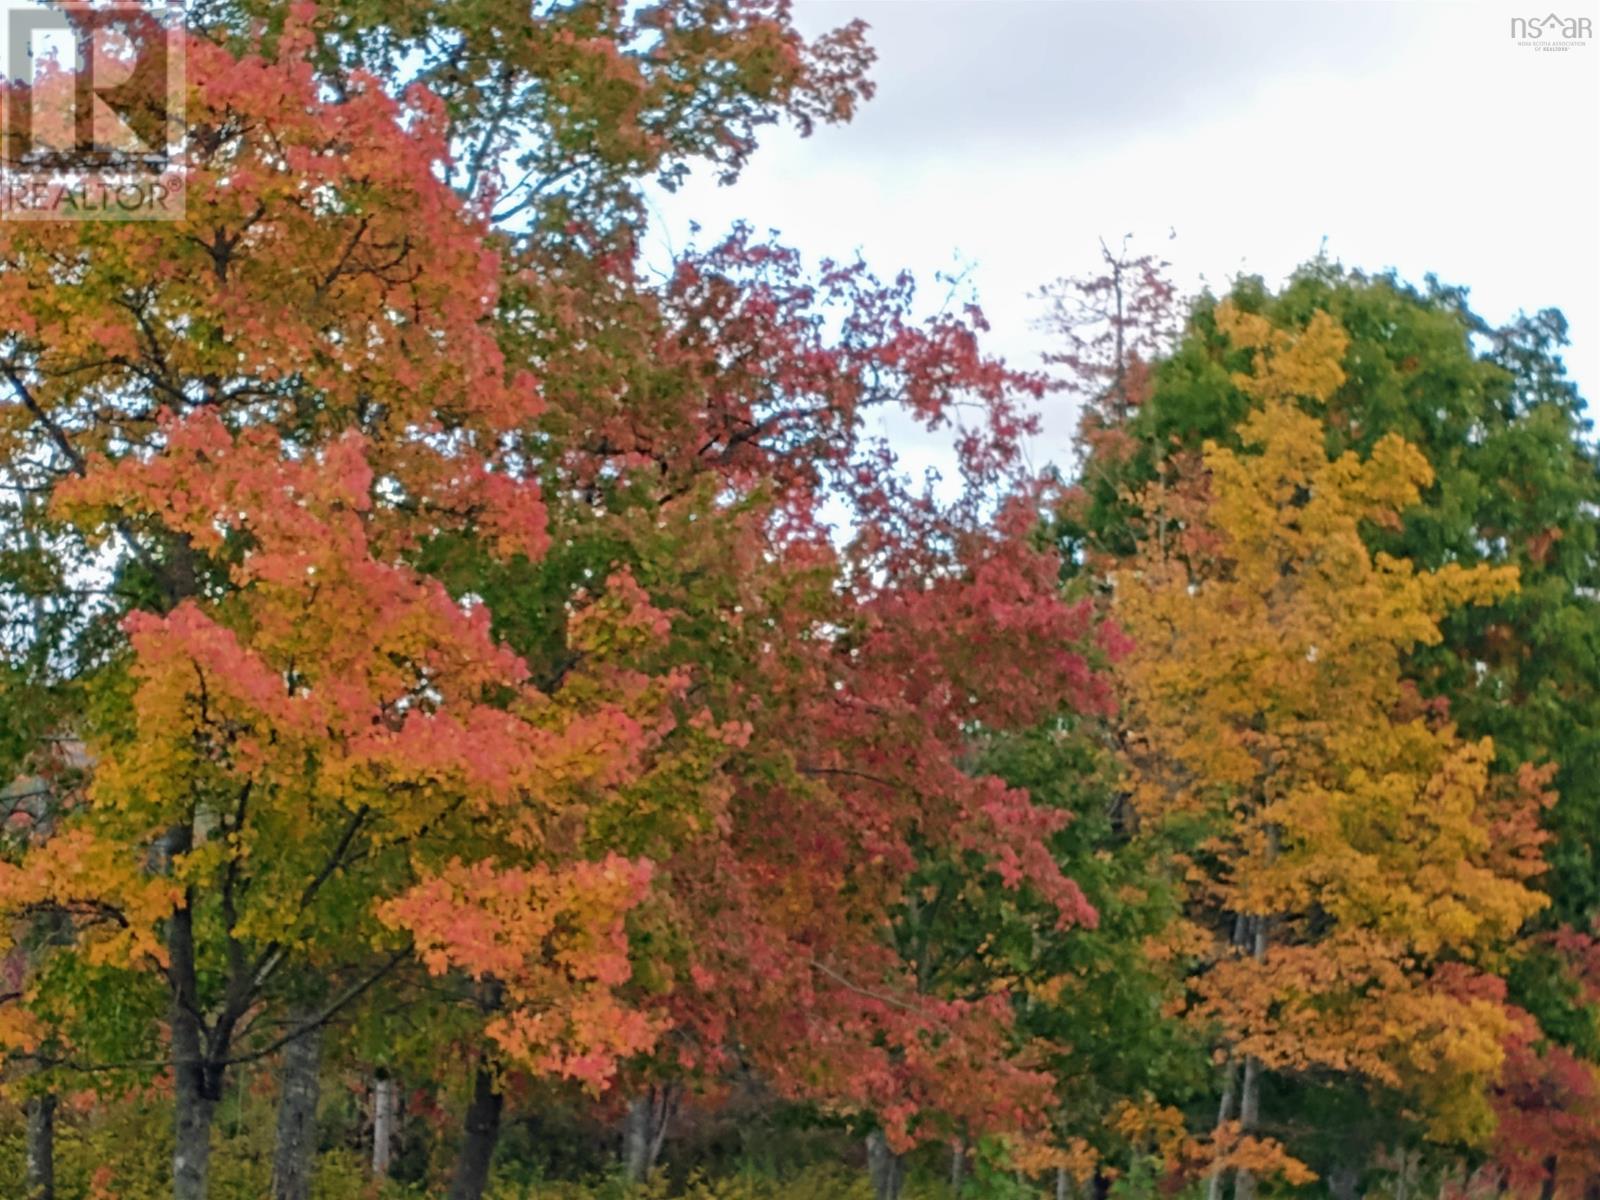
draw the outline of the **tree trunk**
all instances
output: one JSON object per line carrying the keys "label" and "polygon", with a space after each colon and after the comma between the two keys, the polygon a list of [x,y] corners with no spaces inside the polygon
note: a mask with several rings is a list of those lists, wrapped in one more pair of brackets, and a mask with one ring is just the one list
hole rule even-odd
{"label": "tree trunk", "polygon": [[27,1200],[55,1200],[54,1171],[54,1151],[56,1096],[52,1093],[43,1093],[30,1098],[27,1103],[26,1162]]}
{"label": "tree trunk", "polygon": [[480,1066],[475,1074],[473,1094],[466,1113],[463,1139],[459,1151],[448,1194],[448,1200],[480,1200],[486,1187],[493,1155],[499,1136],[503,1102],[501,1094],[496,1090],[493,1075],[486,1066]]}
{"label": "tree trunk", "polygon": [[881,1131],[874,1130],[866,1139],[869,1175],[876,1200],[899,1200],[904,1180],[904,1167],[902,1157],[890,1149]]}
{"label": "tree trunk", "polygon": [[[1259,1124],[1261,1064],[1259,1059],[1253,1056],[1246,1056],[1240,1098],[1240,1134],[1250,1134]],[[1255,1200],[1257,1193],[1257,1182],[1253,1172],[1242,1167],[1235,1173],[1234,1200]],[[1267,918],[1259,915],[1252,918],[1253,934],[1252,956],[1258,963],[1264,961],[1267,947]],[[1268,861],[1276,857],[1276,830],[1269,830]]]}
{"label": "tree trunk", "polygon": [[[1216,1127],[1219,1132],[1232,1119],[1238,1079],[1238,1067],[1236,1059],[1230,1057],[1225,1068],[1225,1084],[1220,1102]],[[1242,914],[1235,914],[1231,943],[1240,949],[1247,946],[1249,927],[1247,918]],[[1210,1173],[1207,1182],[1206,1200],[1221,1200],[1224,1171],[1219,1167],[1214,1167]]]}
{"label": "tree trunk", "polygon": [[[1232,1118],[1238,1072],[1237,1063],[1230,1059],[1226,1067],[1225,1085],[1219,1106],[1217,1125],[1219,1131]],[[1207,1200],[1221,1200],[1223,1172],[1219,1166],[1210,1171],[1207,1183]]]}
{"label": "tree trunk", "polygon": [[388,1176],[391,1163],[397,1103],[396,1089],[393,1081],[385,1070],[380,1069],[374,1081],[373,1096],[373,1134],[371,1168],[374,1177],[382,1179]]}
{"label": "tree trunk", "polygon": [[950,1190],[952,1197],[959,1197],[963,1185],[965,1169],[965,1141],[957,1138],[952,1144],[950,1174]]}
{"label": "tree trunk", "polygon": [[628,1105],[624,1118],[622,1144],[622,1165],[625,1178],[631,1183],[641,1183],[648,1171],[650,1107],[647,1097],[635,1097]]}
{"label": "tree trunk", "polygon": [[[1246,1134],[1255,1129],[1259,1116],[1259,1097],[1261,1066],[1259,1059],[1251,1055],[1245,1059],[1240,1106],[1240,1132]],[[1234,1200],[1254,1200],[1257,1193],[1257,1182],[1253,1171],[1241,1167],[1236,1171],[1234,1189]]]}
{"label": "tree trunk", "polygon": [[653,1111],[655,1116],[650,1138],[646,1172],[653,1171],[659,1162],[670,1122],[676,1111],[682,1091],[677,1084],[669,1083],[659,1088],[652,1088]]}
{"label": "tree trunk", "polygon": [[1058,1166],[1055,1173],[1055,1179],[1054,1194],[1055,1200],[1071,1200],[1072,1182],[1066,1167]]}
{"label": "tree trunk", "polygon": [[[316,1147],[316,1117],[319,1094],[322,1032],[320,1026],[306,1030],[286,1045],[280,1070],[280,1089],[272,1179],[272,1200],[309,1200]],[[310,1012],[297,1010],[290,1015],[294,1024],[307,1023],[311,1018]]]}
{"label": "tree trunk", "polygon": [[175,1053],[173,1178],[174,1200],[208,1200],[207,1190],[211,1126],[215,1103],[207,1094],[204,1063],[199,1060],[199,1039],[196,1031],[180,1031],[179,1026],[193,1023],[178,1017],[174,1022],[173,1040]]}
{"label": "tree trunk", "polygon": [[1556,1187],[1559,1165],[1557,1156],[1551,1153],[1544,1161],[1544,1179],[1541,1185],[1540,1194],[1540,1200],[1552,1200],[1556,1194]]}
{"label": "tree trunk", "polygon": [[1359,1200],[1358,1191],[1360,1172],[1354,1165],[1348,1162],[1343,1162],[1336,1165],[1334,1169],[1329,1173],[1328,1180],[1329,1193],[1333,1200]]}
{"label": "tree trunk", "polygon": [[675,1084],[670,1083],[660,1086],[652,1086],[643,1094],[630,1101],[624,1118],[622,1142],[622,1164],[625,1176],[631,1183],[639,1183],[646,1179],[658,1163],[669,1124],[678,1104],[681,1089]]}
{"label": "tree trunk", "polygon": [[207,1200],[211,1124],[217,1098],[216,1079],[204,1056],[204,1032],[198,1006],[191,910],[186,899],[169,918],[167,936],[172,987],[171,1036],[174,1083],[173,1200]]}

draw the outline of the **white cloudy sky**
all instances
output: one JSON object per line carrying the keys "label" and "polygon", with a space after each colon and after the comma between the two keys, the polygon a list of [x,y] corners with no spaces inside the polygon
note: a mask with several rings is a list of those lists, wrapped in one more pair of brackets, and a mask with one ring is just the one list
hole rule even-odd
{"label": "white cloudy sky", "polygon": [[[1592,402],[1600,401],[1600,39],[1569,53],[1534,53],[1513,43],[1509,22],[1525,5],[1415,0],[799,0],[796,19],[811,32],[860,16],[872,26],[879,94],[850,126],[821,130],[808,141],[773,130],[740,183],[728,189],[697,180],[674,196],[657,196],[659,245],[682,244],[690,219],[716,233],[741,217],[818,256],[862,254],[884,274],[908,266],[921,276],[964,264],[994,327],[992,346],[1020,365],[1036,366],[1044,341],[1029,325],[1039,306],[1028,295],[1048,279],[1092,268],[1098,241],[1128,234],[1172,260],[1180,283],[1222,285],[1241,270],[1276,281],[1326,243],[1330,256],[1371,271],[1391,267],[1418,281],[1426,271],[1471,288],[1475,307],[1494,320],[1522,308],[1561,307],[1573,327],[1569,366]],[[1036,461],[1066,461],[1072,414],[1052,411],[1032,452]],[[1562,11],[1600,18],[1598,0],[1558,0]]]}

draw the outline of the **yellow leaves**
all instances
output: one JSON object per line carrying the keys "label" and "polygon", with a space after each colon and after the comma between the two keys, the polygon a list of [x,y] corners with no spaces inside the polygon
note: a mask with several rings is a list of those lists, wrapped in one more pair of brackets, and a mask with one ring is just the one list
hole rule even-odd
{"label": "yellow leaves", "polygon": [[[1441,1132],[1481,1133],[1484,1090],[1498,1071],[1503,1018],[1495,1001],[1455,993],[1435,980],[1441,962],[1490,963],[1545,900],[1525,885],[1535,862],[1534,780],[1504,796],[1491,779],[1492,743],[1461,741],[1454,728],[1421,711],[1400,673],[1403,654],[1439,640],[1438,620],[1457,606],[1495,602],[1517,589],[1515,568],[1453,565],[1431,573],[1366,548],[1365,523],[1395,524],[1433,478],[1418,449],[1391,434],[1367,456],[1328,457],[1324,426],[1301,405],[1324,402],[1341,384],[1345,334],[1325,313],[1296,333],[1224,304],[1217,326],[1254,359],[1234,381],[1258,403],[1240,427],[1242,450],[1207,445],[1207,503],[1156,491],[1145,499],[1155,522],[1180,521],[1185,536],[1148,538],[1135,562],[1116,578],[1115,613],[1135,647],[1121,664],[1136,806],[1146,822],[1206,831],[1186,880],[1192,900],[1211,911],[1212,968],[1195,980],[1191,1018],[1219,1030],[1226,1046],[1275,1070],[1330,1069],[1427,1096]],[[1228,944],[1233,915],[1261,921],[1265,954]]]}
{"label": "yellow leaves", "polygon": [[1431,612],[1441,615],[1455,608],[1470,604],[1488,604],[1514,594],[1519,588],[1519,569],[1514,565],[1492,566],[1484,563],[1469,569],[1456,564],[1448,564],[1437,571],[1422,576]]}
{"label": "yellow leaves", "polygon": [[1071,975],[1057,975],[1041,980],[1026,979],[1022,981],[1021,990],[1032,999],[1047,1005],[1056,1005],[1060,1003],[1063,995],[1075,981]]}
{"label": "yellow leaves", "polygon": [[1391,1058],[1419,1101],[1420,1114],[1432,1139],[1483,1146],[1494,1133],[1495,1119],[1487,1092],[1500,1078],[1506,1036],[1511,1030],[1511,1021],[1504,1006],[1495,998],[1455,994],[1443,988],[1420,989],[1394,999],[1388,1028],[1397,1042]]}
{"label": "yellow leaves", "polygon": [[147,873],[138,850],[101,838],[84,828],[64,828],[30,854],[22,866],[0,862],[0,910],[14,915],[48,908],[72,914],[79,926],[79,945],[89,963],[128,965],[144,959],[165,965],[166,956],[155,925],[172,913],[180,894],[171,882]]}
{"label": "yellow leaves", "polygon": [[1130,1144],[1173,1161],[1178,1159],[1188,1138],[1186,1120],[1181,1110],[1160,1103],[1147,1093],[1136,1101],[1127,1099],[1119,1100],[1107,1117],[1107,1126]]}
{"label": "yellow leaves", "polygon": [[1314,314],[1306,329],[1296,334],[1272,325],[1265,317],[1240,311],[1231,301],[1224,301],[1214,312],[1217,327],[1238,347],[1255,351],[1252,372],[1235,374],[1234,382],[1257,401],[1305,399],[1324,404],[1343,383],[1346,377],[1340,364],[1350,339],[1335,319],[1322,310]]}
{"label": "yellow leaves", "polygon": [[1415,503],[1421,489],[1429,487],[1433,483],[1434,471],[1420,450],[1397,434],[1387,433],[1375,444],[1355,485],[1359,489],[1359,494],[1375,515],[1381,510],[1390,510],[1396,513]]}
{"label": "yellow leaves", "polygon": [[1341,741],[1334,746],[1335,760],[1346,765],[1342,786],[1305,788],[1275,810],[1293,841],[1279,865],[1281,873],[1299,873],[1315,885],[1303,894],[1343,924],[1370,928],[1398,940],[1414,953],[1427,958],[1447,951],[1477,958],[1509,938],[1546,900],[1515,877],[1493,869],[1491,833],[1483,812],[1493,751],[1487,740],[1461,744],[1449,727],[1432,731],[1420,720],[1374,727],[1365,739]]}

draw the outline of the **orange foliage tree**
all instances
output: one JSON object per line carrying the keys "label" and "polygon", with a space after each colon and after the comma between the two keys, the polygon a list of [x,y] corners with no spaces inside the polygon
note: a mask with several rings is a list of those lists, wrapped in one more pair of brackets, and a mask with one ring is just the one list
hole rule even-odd
{"label": "orange foliage tree", "polygon": [[[595,653],[558,704],[533,682],[527,664],[492,638],[483,605],[452,595],[408,560],[445,530],[476,538],[501,559],[540,555],[548,540],[540,487],[521,472],[515,439],[542,408],[535,379],[505,362],[491,322],[501,271],[480,219],[437,176],[447,153],[438,105],[418,91],[399,103],[362,77],[335,101],[321,90],[289,31],[275,61],[190,39],[186,214],[181,219],[128,225],[34,221],[1,231],[0,367],[8,387],[0,444],[20,482],[51,499],[51,531],[65,564],[109,575],[126,642],[97,665],[97,707],[79,718],[96,763],[88,793],[0,871],[0,907],[17,919],[44,913],[66,923],[49,956],[74,965],[39,970],[17,1002],[84,1027],[102,1014],[63,1006],[92,974],[123,973],[130,997],[165,990],[167,1061],[175,1097],[174,1195],[205,1196],[210,1122],[229,1070],[330,1019],[409,959],[408,933],[430,969],[438,965],[437,929],[463,879],[473,879],[480,943],[452,947],[468,971],[494,973],[508,1000],[486,1032],[531,1067],[595,1080],[650,1041],[650,1025],[609,1001],[627,961],[621,921],[649,881],[647,865],[593,849],[579,818],[590,797],[644,772],[682,680],[644,680]],[[595,642],[621,644],[660,620],[619,575],[605,603],[577,604]],[[6,1023],[12,1050],[37,1052],[39,1033],[26,1019]],[[70,1040],[43,1064],[104,1069]],[[495,900],[509,888],[523,898],[521,912],[505,920]]]}

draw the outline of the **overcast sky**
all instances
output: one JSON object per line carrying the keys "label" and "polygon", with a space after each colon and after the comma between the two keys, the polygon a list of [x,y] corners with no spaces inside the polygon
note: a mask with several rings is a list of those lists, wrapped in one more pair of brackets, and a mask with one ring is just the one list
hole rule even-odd
{"label": "overcast sky", "polygon": [[[1277,281],[1324,244],[1332,258],[1372,271],[1392,267],[1418,282],[1426,271],[1470,287],[1475,307],[1491,320],[1550,305],[1564,310],[1573,328],[1568,364],[1592,404],[1600,394],[1600,40],[1561,54],[1518,47],[1509,20],[1528,6],[1406,0],[799,0],[796,19],[811,33],[859,16],[871,24],[879,92],[850,126],[819,130],[809,141],[774,129],[741,180],[729,189],[696,179],[676,195],[656,197],[660,244],[682,245],[691,219],[715,234],[742,217],[816,256],[861,253],[883,275],[907,266],[922,276],[964,265],[994,328],[992,346],[1019,365],[1035,366],[1046,342],[1030,325],[1040,306],[1028,296],[1049,279],[1092,269],[1099,239],[1135,234],[1135,244],[1167,256],[1184,287],[1221,286],[1242,270]],[[1066,462],[1073,415],[1051,411],[1033,458]],[[1598,0],[1557,0],[1558,12],[1600,18]]]}

